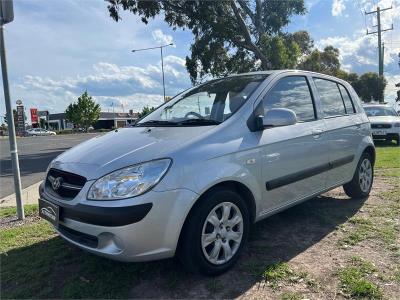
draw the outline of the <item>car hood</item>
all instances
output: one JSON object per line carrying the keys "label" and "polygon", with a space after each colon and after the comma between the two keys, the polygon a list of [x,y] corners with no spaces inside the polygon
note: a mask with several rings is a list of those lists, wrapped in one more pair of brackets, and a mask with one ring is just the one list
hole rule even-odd
{"label": "car hood", "polygon": [[374,116],[372,117],[368,117],[371,123],[389,123],[400,122],[400,117],[398,116]]}
{"label": "car hood", "polygon": [[215,126],[199,126],[197,127],[136,127],[119,129],[103,135],[95,137],[68,150],[59,156],[51,163],[50,167],[81,175],[85,177],[89,180],[98,178],[115,170],[131,165],[159,158],[172,157],[174,152],[194,139],[199,137],[206,132]]}

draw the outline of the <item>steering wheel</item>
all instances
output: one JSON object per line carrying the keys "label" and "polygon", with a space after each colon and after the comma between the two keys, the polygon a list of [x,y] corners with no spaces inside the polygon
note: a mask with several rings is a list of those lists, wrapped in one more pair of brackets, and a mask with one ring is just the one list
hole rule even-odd
{"label": "steering wheel", "polygon": [[185,114],[185,118],[186,118],[191,115],[192,115],[200,119],[204,118],[203,117],[202,115],[196,112],[192,111],[189,112]]}

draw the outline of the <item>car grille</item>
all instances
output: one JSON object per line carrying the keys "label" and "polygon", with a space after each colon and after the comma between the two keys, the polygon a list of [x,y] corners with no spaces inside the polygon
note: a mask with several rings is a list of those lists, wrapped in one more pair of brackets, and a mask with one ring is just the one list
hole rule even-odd
{"label": "car grille", "polygon": [[376,129],[385,129],[390,128],[393,126],[390,124],[371,124],[371,128]]}
{"label": "car grille", "polygon": [[74,198],[80,191],[83,187],[86,182],[86,178],[82,177],[82,176],[63,171],[55,169],[50,169],[47,175],[46,180],[46,190],[57,197],[60,197],[66,200],[70,200]]}

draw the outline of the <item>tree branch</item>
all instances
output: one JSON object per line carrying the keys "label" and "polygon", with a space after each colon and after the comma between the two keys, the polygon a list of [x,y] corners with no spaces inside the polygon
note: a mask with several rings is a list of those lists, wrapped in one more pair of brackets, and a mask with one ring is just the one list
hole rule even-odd
{"label": "tree branch", "polygon": [[261,0],[256,0],[256,2],[255,25],[260,36],[264,33],[265,33],[265,31],[264,27],[262,23],[262,5]]}
{"label": "tree branch", "polygon": [[231,0],[230,4],[236,18],[239,24],[240,29],[243,35],[248,46],[250,51],[254,52],[258,59],[260,59],[262,64],[263,68],[267,69],[271,66],[267,58],[261,51],[253,42],[251,38],[251,35],[243,18],[240,13],[239,9],[236,5],[234,0]]}
{"label": "tree branch", "polygon": [[238,2],[241,7],[250,18],[253,24],[256,25],[256,21],[255,16],[254,14],[244,0],[238,0]]}

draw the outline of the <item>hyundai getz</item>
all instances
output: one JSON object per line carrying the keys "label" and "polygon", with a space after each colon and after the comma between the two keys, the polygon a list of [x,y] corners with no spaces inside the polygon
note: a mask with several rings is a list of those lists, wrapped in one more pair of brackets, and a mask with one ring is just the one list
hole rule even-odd
{"label": "hyundai getz", "polygon": [[53,224],[60,236],[71,243],[92,253],[122,261],[147,261],[177,256],[188,270],[213,275],[226,271],[237,261],[248,237],[251,224],[294,205],[342,185],[347,195],[352,198],[367,197],[372,187],[375,152],[368,119],[353,88],[346,82],[336,78],[316,73],[286,70],[282,71],[246,73],[213,80],[185,91],[164,104],[129,128],[119,129],[87,141],[63,153],[50,164],[44,181],[40,187],[40,215]]}

